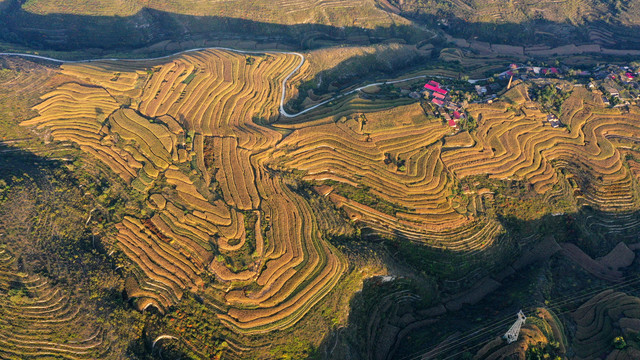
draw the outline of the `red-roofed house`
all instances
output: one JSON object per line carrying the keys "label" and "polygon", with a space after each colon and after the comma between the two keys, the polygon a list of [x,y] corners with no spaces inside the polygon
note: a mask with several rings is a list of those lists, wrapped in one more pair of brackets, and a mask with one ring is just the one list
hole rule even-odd
{"label": "red-roofed house", "polygon": [[441,94],[445,95],[448,93],[447,90],[446,90],[432,86],[432,85],[427,84],[423,87],[425,88],[432,91],[437,92]]}
{"label": "red-roofed house", "polygon": [[437,88],[433,91],[435,91],[444,95],[445,95],[449,92],[446,90],[441,88]]}
{"label": "red-roofed house", "polygon": [[454,127],[458,126],[457,125],[455,121],[456,120],[451,119],[449,120],[448,121],[449,126]]}
{"label": "red-roofed house", "polygon": [[461,114],[457,111],[455,111],[454,110],[453,115],[455,119],[459,119],[461,118]]}
{"label": "red-roofed house", "polygon": [[631,80],[634,79],[633,74],[629,72],[628,72],[625,74],[627,78]]}
{"label": "red-roofed house", "polygon": [[514,63],[513,62],[510,66],[511,69],[517,69],[518,66]]}
{"label": "red-roofed house", "polygon": [[552,66],[549,70],[550,72],[554,74],[558,74],[559,73],[557,68],[553,67]]}
{"label": "red-roofed house", "polygon": [[438,82],[431,80],[428,83],[428,84],[438,88],[440,87],[440,84]]}
{"label": "red-roofed house", "polygon": [[434,86],[429,84],[425,84],[424,87],[424,88],[432,91],[436,91],[437,88],[438,90],[438,88]]}
{"label": "red-roofed house", "polygon": [[546,69],[542,69],[541,72],[543,74],[547,74],[548,70]]}
{"label": "red-roofed house", "polygon": [[444,104],[445,103],[441,100],[434,98],[433,100],[432,98],[432,103],[433,103],[439,106],[443,106]]}
{"label": "red-roofed house", "polygon": [[442,100],[445,99],[445,95],[442,94],[437,92],[434,92],[433,95],[434,97]]}

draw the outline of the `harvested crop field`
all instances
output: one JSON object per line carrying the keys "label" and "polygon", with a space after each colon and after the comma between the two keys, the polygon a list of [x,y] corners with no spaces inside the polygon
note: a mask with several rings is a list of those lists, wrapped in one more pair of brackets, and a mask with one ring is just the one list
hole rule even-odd
{"label": "harvested crop field", "polygon": [[[40,115],[22,125],[49,129],[55,140],[73,142],[112,170],[139,192],[148,197],[148,205],[156,211],[152,218],[127,217],[117,226],[116,243],[119,249],[135,266],[127,285],[127,292],[143,310],[151,305],[162,311],[179,302],[185,291],[197,292],[204,289],[203,273],[209,272],[219,281],[222,304],[211,304],[212,309],[222,305],[227,310],[219,313],[220,321],[241,334],[251,334],[286,328],[294,324],[332,289],[346,270],[345,258],[319,234],[317,220],[310,206],[278,177],[272,177],[264,163],[270,158],[269,151],[283,137],[280,133],[254,122],[257,117],[275,119],[282,80],[300,61],[295,55],[267,54],[257,56],[250,66],[243,55],[217,50],[194,53],[159,62],[101,62],[63,66],[62,73],[75,79],[46,94],[35,109]],[[223,260],[248,247],[254,250],[242,269]],[[257,213],[261,221],[249,228],[247,215]],[[210,185],[214,180],[218,187],[216,192]]]}
{"label": "harvested crop field", "polygon": [[[498,252],[505,257],[518,251],[503,243],[510,236],[493,208],[495,194],[486,188],[473,188],[464,180],[484,176],[488,180],[518,181],[530,187],[532,196],[547,196],[566,191],[582,205],[617,214],[638,209],[636,148],[628,146],[628,137],[640,137],[640,114],[635,110],[606,109],[584,90],[576,89],[563,105],[560,117],[566,128],[553,128],[545,121],[547,114],[528,97],[526,84],[519,83],[492,104],[470,104],[466,111],[477,121],[477,129],[455,133],[450,126],[429,115],[417,101],[406,97],[378,101],[348,95],[295,118],[284,119],[279,112],[283,81],[301,63],[297,55],[280,53],[253,54],[250,62],[245,55],[225,50],[205,50],[153,61],[104,61],[63,65],[57,75],[58,85],[33,108],[37,115],[21,124],[58,142],[71,143],[116,175],[141,201],[146,210],[120,218],[111,236],[115,250],[126,260],[126,293],[140,311],[154,308],[167,314],[193,293],[227,330],[238,336],[258,336],[294,326],[327,298],[353,269],[347,256],[329,240],[349,235],[349,221],[364,229],[359,240],[393,239],[462,258],[488,259]],[[563,244],[564,253],[590,273],[610,281],[622,281],[620,268],[633,261],[628,248],[617,248],[623,259],[607,257],[596,261],[569,244]],[[468,294],[477,301],[501,284],[487,276],[501,259],[497,257],[473,275],[483,289]],[[438,268],[451,268],[455,265],[444,256],[429,265]],[[462,302],[448,304],[447,308],[466,306]],[[530,338],[541,338],[534,328]],[[235,352],[244,353],[240,344]]]}
{"label": "harvested crop field", "polygon": [[630,137],[638,137],[640,129],[638,125],[639,115],[634,112],[622,112],[616,109],[604,111],[600,105],[594,103],[586,90],[577,88],[563,105],[560,119],[567,128],[554,128],[545,123],[546,116],[534,102],[528,100],[522,95],[526,90],[524,84],[515,87],[507,93],[510,103],[499,102],[489,105],[476,105],[469,108],[470,112],[480,123],[475,135],[477,139],[474,146],[449,150],[443,153],[442,159],[447,167],[459,178],[481,174],[488,174],[490,178],[523,180],[531,184],[538,193],[545,193],[558,183],[558,170],[570,175],[580,193],[578,201],[605,211],[621,211],[634,209],[637,201],[632,190],[633,174],[625,164],[624,156],[631,150],[624,142],[617,140],[623,133]]}

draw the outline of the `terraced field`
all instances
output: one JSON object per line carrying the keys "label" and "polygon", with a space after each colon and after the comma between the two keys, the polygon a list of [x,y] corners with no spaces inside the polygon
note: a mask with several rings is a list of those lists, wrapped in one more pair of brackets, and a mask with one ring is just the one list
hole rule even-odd
{"label": "terraced field", "polygon": [[[490,256],[506,237],[503,225],[491,210],[495,195],[487,189],[464,189],[461,180],[478,174],[501,180],[521,180],[546,199],[572,192],[580,204],[623,216],[638,208],[636,148],[629,141],[640,136],[640,113],[632,106],[629,110],[605,109],[590,92],[578,87],[563,105],[560,119],[568,128],[551,128],[540,105],[528,99],[526,84],[518,84],[492,104],[471,104],[467,111],[478,123],[477,130],[457,134],[439,119],[427,116],[421,105],[408,97],[376,101],[354,94],[335,99],[296,118],[281,118],[278,108],[284,80],[301,61],[295,54],[271,53],[246,55],[224,50],[206,50],[154,61],[105,61],[63,65],[56,78],[59,84],[33,108],[39,115],[21,124],[58,141],[72,143],[119,176],[146,204],[145,211],[122,218],[112,238],[118,250],[130,260],[126,267],[126,291],[140,311],[153,307],[165,313],[188,293],[195,293],[220,322],[237,335],[256,335],[292,327],[335,288],[349,268],[346,258],[325,237],[341,235],[346,226],[318,209],[319,198],[333,203],[350,220],[367,228],[362,239],[397,238],[462,256]],[[488,262],[481,271],[463,275],[469,283],[495,269]],[[432,261],[439,266],[455,266],[444,259]],[[305,193],[310,183],[317,194]]]}
{"label": "terraced field", "polygon": [[640,299],[622,292],[618,292],[611,290],[606,290],[590,299],[573,313],[573,317],[577,325],[574,342],[574,346],[577,359],[587,359],[604,354],[608,354],[607,358],[614,359],[635,358],[640,356],[640,351],[633,347],[629,347],[625,349],[612,349],[611,345],[615,337],[620,336],[631,340],[640,329],[640,314],[639,310]]}
{"label": "terraced field", "polygon": [[409,20],[379,8],[375,0],[288,0],[266,1],[240,0],[234,2],[190,0],[186,1],[162,0],[158,1],[130,0],[84,1],[33,0],[14,6],[0,6],[0,17],[8,21],[3,21],[3,31],[16,33],[18,37],[43,38],[48,46],[59,48],[100,46],[106,48],[117,48],[126,51],[135,48],[151,53],[170,53],[180,49],[214,46],[230,46],[248,49],[265,48],[269,49],[284,48],[294,44],[317,47],[340,40],[355,44],[367,44],[380,41],[375,37],[369,38],[367,31],[379,31],[387,37],[397,37],[395,30],[391,36],[387,34],[388,29],[395,25],[409,26]]}
{"label": "terraced field", "polygon": [[17,259],[4,249],[0,249],[0,300],[0,357],[5,359],[44,358],[69,359],[93,359],[102,357],[109,352],[109,344],[104,331],[97,326],[95,321],[81,312],[81,305],[66,292],[53,285],[45,278],[20,272],[17,267]]}
{"label": "terraced field", "polygon": [[634,174],[624,164],[625,154],[636,153],[625,141],[637,137],[640,130],[640,118],[634,107],[629,113],[616,109],[603,109],[587,90],[576,88],[563,106],[560,118],[567,128],[552,128],[546,121],[546,115],[535,102],[530,101],[526,93],[526,86],[522,84],[513,88],[505,97],[508,101],[487,105],[475,105],[469,108],[470,114],[478,120],[478,129],[474,134],[475,146],[449,150],[443,153],[442,159],[447,168],[460,178],[472,175],[487,174],[492,178],[523,180],[529,182],[538,193],[547,193],[558,180],[558,169],[567,175],[581,204],[587,204],[604,211],[618,212],[637,208],[637,198],[633,189]]}
{"label": "terraced field", "polygon": [[[283,78],[297,66],[299,59],[295,55],[269,54],[254,56],[256,62],[248,63],[245,56],[225,51],[203,51],[155,63],[127,62],[121,63],[103,62],[62,66],[62,73],[73,79],[45,96],[35,109],[41,115],[22,124],[49,131],[55,140],[73,142],[105,164],[134,188],[148,197],[148,206],[154,211],[151,217],[127,217],[118,225],[116,238],[119,249],[132,261],[131,276],[127,282],[127,293],[136,299],[140,310],[153,306],[163,311],[180,300],[185,291],[198,292],[206,286],[202,274],[210,271],[220,283],[216,285],[218,296],[213,298],[212,307],[226,309],[218,314],[222,321],[237,332],[250,334],[289,327],[297,321],[335,285],[346,269],[346,261],[319,233],[316,217],[307,202],[286,186],[282,178],[272,176],[264,164],[270,157],[268,151],[283,137],[280,133],[255,122],[266,124],[278,116],[277,103]],[[242,255],[247,259],[242,266],[225,261]]]}
{"label": "terraced field", "polygon": [[[442,161],[443,147],[442,139],[452,131],[439,120],[428,119],[419,104],[399,105],[386,110],[383,103],[377,103],[382,109],[359,107],[346,113],[338,106],[304,115],[314,117],[302,126],[276,125],[295,130],[279,144],[271,165],[275,170],[303,172],[302,180],[318,184],[327,183],[336,185],[317,188],[320,192],[345,211],[351,220],[359,222],[374,230],[374,236],[401,237],[436,248],[473,254],[493,245],[503,231],[499,223],[490,219],[474,217],[467,209],[476,199],[463,199],[457,196],[457,182]],[[381,209],[379,203],[392,204]],[[360,200],[364,193],[368,199]]]}
{"label": "terraced field", "polygon": [[317,191],[343,209],[349,218],[373,230],[372,236],[400,237],[434,247],[472,255],[490,248],[499,240],[503,230],[501,224],[485,214],[494,196],[485,188],[461,194],[458,181],[470,176],[486,176],[500,180],[520,180],[530,185],[533,191],[549,201],[559,197],[574,196],[580,205],[588,205],[618,218],[630,215],[638,206],[634,157],[637,150],[632,139],[637,138],[640,122],[635,108],[625,111],[604,108],[596,95],[577,87],[563,105],[560,118],[567,128],[553,128],[546,121],[547,115],[539,104],[528,99],[527,84],[519,84],[492,104],[473,104],[468,109],[470,115],[478,121],[477,131],[450,136],[450,129],[439,120],[427,118],[418,104],[402,105],[396,104],[390,109],[384,107],[384,102],[377,102],[377,108],[368,108],[366,102],[344,111],[343,106],[363,101],[357,96],[335,100],[334,106],[316,109],[299,117],[301,123],[278,122],[274,126],[293,131],[277,147],[270,165],[274,170],[292,172],[304,180],[316,184]]}
{"label": "terraced field", "polygon": [[183,2],[167,1],[156,1],[152,2],[115,0],[97,3],[93,1],[72,3],[74,2],[46,1],[35,0],[25,4],[24,9],[29,12],[37,14],[70,14],[100,16],[132,16],[147,8],[175,14],[202,16],[224,16],[284,24],[311,23],[320,23],[338,26],[355,25],[352,20],[357,16],[357,25],[369,25],[387,23],[389,17],[383,10],[376,8],[374,0],[361,1],[357,2],[352,0],[316,0],[312,1],[292,0],[283,0],[258,3],[244,0],[239,2],[231,3],[217,1],[211,2],[196,1],[192,0]]}

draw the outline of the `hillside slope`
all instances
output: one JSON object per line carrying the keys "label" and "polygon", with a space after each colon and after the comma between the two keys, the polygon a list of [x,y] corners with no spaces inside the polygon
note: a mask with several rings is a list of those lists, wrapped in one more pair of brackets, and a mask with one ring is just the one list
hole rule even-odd
{"label": "hillside slope", "polygon": [[29,0],[21,7],[27,12],[40,15],[59,14],[67,14],[97,16],[118,16],[123,17],[135,15],[144,9],[150,9],[175,14],[197,16],[215,16],[246,19],[268,23],[289,24],[298,24],[305,23],[335,26],[355,26],[370,27],[389,23],[389,16],[383,11],[376,8],[374,0],[340,0],[336,1],[320,0],[257,1],[243,0],[236,1],[160,0],[145,1],[141,0],[72,1]]}
{"label": "hillside slope", "polygon": [[94,52],[98,55],[105,50],[118,51],[141,49],[145,55],[159,50],[149,46],[171,41],[175,49],[211,46],[216,42],[225,41],[225,46],[252,47],[256,45],[241,43],[248,40],[268,44],[271,49],[284,45],[299,49],[349,44],[366,45],[385,41],[415,43],[426,41],[437,42],[443,38],[433,36],[436,30],[467,39],[518,45],[544,44],[554,46],[581,43],[594,43],[617,48],[638,48],[638,41],[634,35],[640,23],[640,1],[601,0],[539,1],[509,2],[490,0],[367,0],[363,1],[347,0],[207,1],[143,0],[71,1],[47,0],[6,0],[0,3],[0,40],[6,42],[2,47],[12,49],[15,44],[29,49]]}
{"label": "hillside slope", "polygon": [[[0,7],[0,39],[11,44],[18,44],[28,48],[63,50],[115,49],[120,50],[139,48],[165,41],[188,42],[184,47],[213,46],[204,44],[202,40],[252,40],[272,44],[269,48],[275,48],[276,44],[287,44],[297,47],[318,47],[328,41],[333,44],[378,42],[382,40],[398,36],[398,29],[389,29],[394,25],[410,26],[408,20],[378,8],[374,0],[358,1],[350,0],[328,1],[324,0],[234,1],[126,1],[122,0],[94,1],[59,1],[37,0],[22,2],[15,0],[5,0],[6,4]],[[235,47],[251,47],[236,44]]]}
{"label": "hillside slope", "polygon": [[629,44],[634,42],[632,36],[640,23],[640,1],[635,0],[627,1],[613,0],[527,1],[513,2],[490,0],[442,0],[430,1],[408,0],[390,0],[388,5],[396,9],[397,13],[412,20],[437,26],[454,35],[466,38],[478,38],[485,41],[515,44],[530,43],[547,43],[560,44],[572,42],[597,42],[603,38],[607,45],[634,47]]}

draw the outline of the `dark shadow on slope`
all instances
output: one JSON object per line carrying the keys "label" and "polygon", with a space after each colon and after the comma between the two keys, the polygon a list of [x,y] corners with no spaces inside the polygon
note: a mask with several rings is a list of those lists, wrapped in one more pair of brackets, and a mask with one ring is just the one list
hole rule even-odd
{"label": "dark shadow on slope", "polygon": [[456,66],[450,63],[438,63],[437,58],[444,43],[438,39],[433,40],[434,47],[425,51],[407,47],[397,48],[390,48],[380,47],[369,53],[359,54],[346,59],[332,67],[316,74],[313,78],[302,81],[296,85],[298,96],[290,100],[286,105],[287,109],[296,112],[304,110],[303,103],[309,96],[311,90],[314,97],[321,97],[329,94],[338,95],[341,91],[357,84],[379,81],[380,79],[397,77],[414,69],[421,70],[428,66],[437,64],[441,67]]}
{"label": "dark shadow on slope", "polygon": [[[206,40],[250,40],[266,43],[278,43],[288,45],[297,49],[307,49],[330,45],[378,43],[391,38],[398,38],[411,43],[415,43],[423,39],[425,33],[409,26],[394,26],[369,30],[357,27],[338,27],[316,24],[285,25],[219,16],[193,16],[169,13],[147,8],[129,17],[91,16],[64,14],[39,15],[23,11],[18,0],[11,0],[12,4],[0,13],[0,36],[4,41],[24,46],[34,50],[85,51],[93,52],[97,55],[107,51],[129,51],[145,47],[166,40],[189,42],[191,48],[196,47],[195,42]],[[146,53],[157,51],[159,55],[166,50],[150,50]]]}
{"label": "dark shadow on slope", "polygon": [[[0,143],[0,245],[8,250],[17,260],[18,270],[22,273],[45,279],[50,286],[58,288],[70,297],[70,301],[80,314],[95,320],[90,326],[99,325],[106,331],[110,354],[120,354],[133,359],[146,358],[143,339],[135,337],[136,329],[144,325],[143,317],[127,301],[122,292],[121,260],[114,256],[110,256],[100,238],[112,224],[107,212],[99,210],[101,202],[96,200],[95,193],[110,193],[106,180],[89,171],[83,170],[70,171],[67,167],[79,165],[70,161],[53,159],[35,154],[29,151]],[[117,208],[123,204],[113,203]]]}
{"label": "dark shadow on slope", "polygon": [[[465,334],[501,321],[497,326],[474,336],[473,341],[460,341],[429,357],[435,359],[459,354],[451,358],[470,358],[484,343],[504,333],[514,321],[516,312],[522,308],[531,313],[535,307],[546,307],[560,314],[561,321],[571,321],[570,313],[596,293],[613,286],[621,286],[619,290],[634,294],[640,294],[640,286],[637,282],[623,286],[597,277],[589,273],[558,250],[554,254],[532,262],[514,271],[508,269],[546,237],[553,236],[559,245],[566,242],[575,244],[594,259],[605,255],[620,242],[637,243],[640,226],[640,211],[622,214],[604,212],[583,206],[577,213],[558,215],[546,215],[530,222],[511,217],[500,219],[514,248],[507,257],[498,258],[497,266],[491,269],[484,264],[475,264],[491,281],[476,280],[476,284],[482,283],[489,287],[495,282],[496,287],[477,302],[463,305],[461,310],[450,309],[451,303],[442,299],[455,298],[454,294],[446,293],[445,269],[437,269],[431,265],[450,261],[450,273],[461,272],[467,275],[475,270],[466,266],[462,257],[447,251],[435,251],[427,247],[402,241],[381,240],[389,254],[395,254],[386,261],[390,269],[411,269],[413,274],[396,271],[397,279],[389,281],[381,277],[366,279],[363,290],[351,299],[349,319],[347,325],[331,332],[320,346],[314,359],[348,358],[366,360],[417,359],[449,337],[459,333]],[[438,301],[432,298],[433,294],[420,283],[421,278],[436,281]],[[633,265],[622,270],[626,280],[638,275],[638,257]],[[465,288],[458,289],[458,294],[462,294],[475,284],[467,283]],[[398,242],[411,250],[404,252],[398,251]],[[355,246],[361,246],[361,241],[354,240]],[[570,299],[563,302],[557,299]]]}
{"label": "dark shadow on slope", "polygon": [[[72,56],[94,55],[139,49],[167,40],[182,42],[185,47],[177,46],[172,49],[145,49],[136,56],[165,54],[185,48],[195,47],[197,43],[207,40],[248,40],[266,43],[281,43],[296,49],[311,49],[325,46],[351,44],[356,45],[374,44],[392,39],[413,44],[432,38],[434,32],[416,26],[392,24],[388,27],[369,29],[352,26],[341,27],[317,24],[304,24],[286,25],[219,16],[194,16],[171,13],[145,8],[134,15],[125,17],[111,16],[90,16],[67,14],[40,15],[23,11],[20,0],[7,0],[11,1],[0,14],[0,38],[7,42],[35,50],[83,51]],[[599,20],[579,26],[542,20],[532,20],[521,23],[481,23],[467,22],[459,13],[444,14],[450,23],[445,28],[438,24],[442,16],[416,13],[403,14],[430,29],[438,29],[458,37],[515,45],[547,44],[552,46],[599,41],[588,38],[590,29],[602,29],[607,32],[601,42],[608,47],[636,49],[640,47],[640,40],[635,36],[640,28],[638,25],[628,26],[604,22]]]}
{"label": "dark shadow on slope", "polygon": [[[442,29],[453,36],[468,39],[474,39],[499,44],[522,45],[544,44],[557,46],[575,43],[600,42],[603,46],[632,49],[638,48],[639,42],[636,35],[640,24],[631,26],[623,24],[628,11],[633,12],[633,9],[614,5],[614,1],[600,1],[600,9],[591,15],[591,19],[582,18],[577,12],[572,19],[568,13],[565,21],[548,20],[543,14],[558,4],[552,4],[546,9],[542,3],[538,6],[525,5],[530,13],[524,16],[525,21],[515,22],[521,16],[508,17],[512,14],[495,13],[495,22],[468,21],[480,12],[486,11],[489,5],[485,2],[476,2],[483,10],[458,7],[462,2],[454,2],[448,6],[439,3],[434,7],[421,1],[394,1],[390,2],[401,7],[397,11],[400,15],[426,26]],[[499,7],[501,2],[495,1],[494,6]]]}

